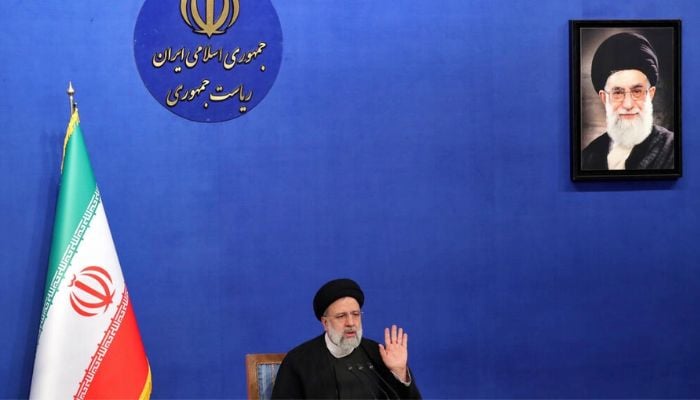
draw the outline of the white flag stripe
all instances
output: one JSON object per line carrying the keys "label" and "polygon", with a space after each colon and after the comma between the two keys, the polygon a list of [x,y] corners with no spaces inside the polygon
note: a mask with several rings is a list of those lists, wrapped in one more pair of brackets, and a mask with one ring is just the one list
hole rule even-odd
{"label": "white flag stripe", "polygon": [[[32,398],[43,399],[69,399],[73,397],[90,363],[91,359],[110,324],[124,293],[124,281],[102,202],[100,203],[92,220],[66,272],[66,277],[61,284],[54,298],[54,303],[48,314],[42,331],[40,335],[31,390]],[[99,300],[99,298],[83,290],[79,290],[74,283],[76,279],[94,289],[96,293],[105,292],[94,276],[100,277],[100,272],[88,271],[81,276],[81,270],[91,266],[96,266],[104,269],[111,279],[108,290],[115,295],[105,311],[105,306],[87,311],[97,314],[89,317],[80,316],[71,304],[71,293],[78,293],[81,300]]]}

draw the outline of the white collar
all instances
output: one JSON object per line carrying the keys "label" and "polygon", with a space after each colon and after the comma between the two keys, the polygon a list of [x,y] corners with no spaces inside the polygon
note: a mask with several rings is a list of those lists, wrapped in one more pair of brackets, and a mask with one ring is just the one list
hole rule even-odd
{"label": "white collar", "polygon": [[632,151],[632,147],[628,147],[612,142],[607,157],[608,170],[624,170],[626,161]]}

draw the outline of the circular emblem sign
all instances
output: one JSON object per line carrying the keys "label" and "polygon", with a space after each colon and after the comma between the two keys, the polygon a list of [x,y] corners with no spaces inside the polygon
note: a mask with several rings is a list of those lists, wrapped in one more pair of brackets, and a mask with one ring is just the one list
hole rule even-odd
{"label": "circular emblem sign", "polygon": [[144,83],[151,94],[159,103],[172,112],[189,120],[203,122],[216,122],[229,120],[246,114],[259,104],[272,87],[280,68],[282,53],[282,34],[279,20],[270,0],[145,0],[137,20],[134,36],[134,51],[137,68]]}

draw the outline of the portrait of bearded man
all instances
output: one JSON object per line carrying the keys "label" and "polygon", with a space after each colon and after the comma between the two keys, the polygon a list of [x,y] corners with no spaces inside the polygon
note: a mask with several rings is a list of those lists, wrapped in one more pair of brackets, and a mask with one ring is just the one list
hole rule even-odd
{"label": "portrait of bearded man", "polygon": [[660,76],[658,56],[654,48],[646,37],[638,33],[622,32],[613,35],[604,40],[596,50],[591,63],[591,81],[605,112],[606,131],[588,144],[581,152],[581,170],[615,170],[674,169],[675,163],[674,132],[654,123],[654,107],[653,100],[656,94]]}

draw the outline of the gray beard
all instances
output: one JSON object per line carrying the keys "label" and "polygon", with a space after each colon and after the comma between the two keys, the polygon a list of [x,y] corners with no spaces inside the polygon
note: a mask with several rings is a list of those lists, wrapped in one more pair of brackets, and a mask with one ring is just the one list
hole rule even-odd
{"label": "gray beard", "polygon": [[613,142],[613,143],[624,147],[631,148],[645,140],[651,132],[653,123],[653,106],[650,98],[647,94],[643,108],[640,113],[639,118],[629,121],[621,119],[615,111],[613,111],[612,106],[608,100],[605,105],[606,113],[607,131]]}
{"label": "gray beard", "polygon": [[343,335],[344,331],[337,332],[332,329],[328,329],[328,336],[331,342],[340,348],[343,353],[349,354],[353,350],[358,347],[361,341],[362,335],[362,330],[363,329],[359,328],[355,331],[357,335],[353,338],[345,338]]}

